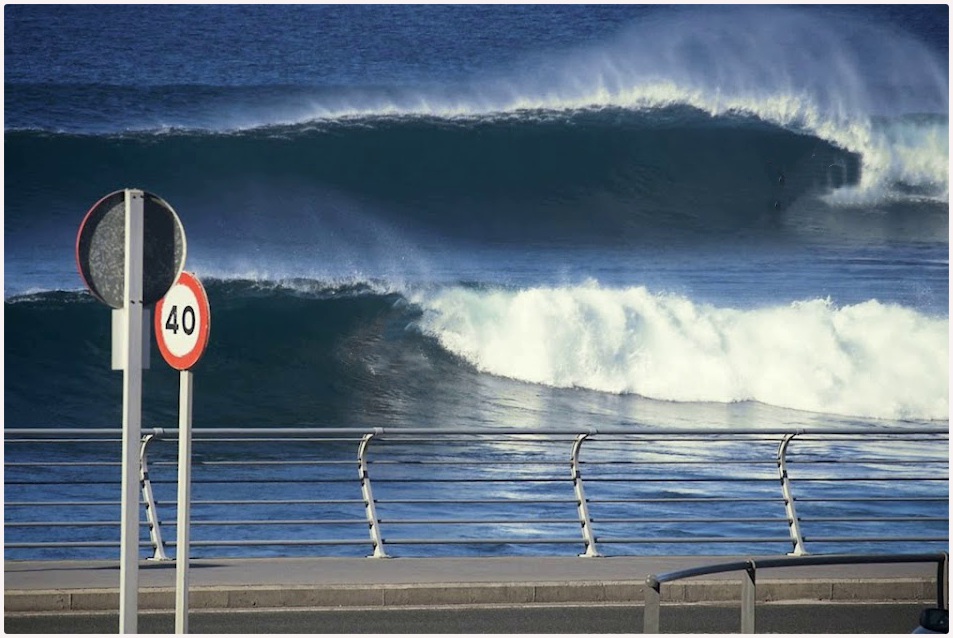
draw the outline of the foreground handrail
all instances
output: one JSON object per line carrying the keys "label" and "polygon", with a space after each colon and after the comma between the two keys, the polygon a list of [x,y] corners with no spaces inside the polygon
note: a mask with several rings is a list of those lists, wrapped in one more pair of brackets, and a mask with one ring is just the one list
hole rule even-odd
{"label": "foreground handrail", "polygon": [[741,601],[741,622],[740,633],[755,633],[756,572],[758,568],[794,567],[826,565],[908,563],[937,563],[937,607],[945,609],[949,606],[946,599],[948,590],[948,552],[932,554],[911,554],[879,555],[867,554],[845,555],[788,556],[777,558],[750,559],[703,566],[648,576],[644,586],[645,606],[643,620],[643,633],[659,633],[661,584],[687,578],[733,571],[743,571]]}

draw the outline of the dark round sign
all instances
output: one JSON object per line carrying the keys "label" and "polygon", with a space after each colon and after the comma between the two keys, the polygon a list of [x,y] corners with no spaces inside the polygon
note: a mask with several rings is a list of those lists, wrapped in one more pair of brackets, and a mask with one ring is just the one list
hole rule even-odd
{"label": "dark round sign", "polygon": [[[96,298],[114,308],[122,308],[124,304],[125,264],[125,234],[126,190],[120,190],[105,196],[91,208],[80,225],[76,245],[76,258],[79,271],[87,287]],[[143,200],[143,304],[148,306],[160,300],[176,281],[184,266],[186,254],[186,240],[181,222],[170,205],[154,194],[142,191]]]}

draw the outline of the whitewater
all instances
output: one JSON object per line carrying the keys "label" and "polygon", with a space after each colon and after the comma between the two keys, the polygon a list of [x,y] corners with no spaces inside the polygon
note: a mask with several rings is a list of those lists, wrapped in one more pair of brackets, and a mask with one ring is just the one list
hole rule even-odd
{"label": "whitewater", "polygon": [[487,292],[461,288],[446,289],[420,302],[425,310],[419,327],[447,349],[481,371],[531,383],[615,393],[631,393],[652,399],[681,402],[757,402],[799,410],[886,419],[948,419],[948,320],[924,316],[901,306],[871,301],[839,308],[828,300],[813,300],[751,310],[713,307],[678,295],[653,293],[643,287],[611,289],[592,282],[583,286]]}

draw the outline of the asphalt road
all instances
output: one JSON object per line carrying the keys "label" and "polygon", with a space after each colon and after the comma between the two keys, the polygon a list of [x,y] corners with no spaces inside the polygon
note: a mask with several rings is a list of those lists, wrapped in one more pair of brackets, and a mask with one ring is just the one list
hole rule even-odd
{"label": "asphalt road", "polygon": [[[189,633],[245,634],[250,633],[430,633],[434,634],[457,633],[640,633],[642,628],[642,606],[616,604],[582,605],[461,606],[429,607],[287,609],[191,611]],[[910,633],[916,626],[922,606],[914,603],[770,603],[757,605],[757,633]],[[51,613],[5,614],[4,633],[117,633],[119,612],[59,612]],[[660,625],[662,633],[737,633],[741,624],[738,605],[682,604],[661,607]],[[138,624],[138,633],[174,633],[174,612],[142,612]]]}

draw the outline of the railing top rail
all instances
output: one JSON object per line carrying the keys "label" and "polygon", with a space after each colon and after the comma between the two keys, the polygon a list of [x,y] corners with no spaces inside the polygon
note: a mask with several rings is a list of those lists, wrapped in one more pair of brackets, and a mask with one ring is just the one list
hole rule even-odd
{"label": "railing top rail", "polygon": [[[789,429],[779,428],[758,429],[742,428],[685,428],[671,429],[654,427],[644,428],[638,427],[608,426],[569,429],[555,428],[388,428],[331,427],[243,428],[193,428],[192,432],[194,437],[213,436],[329,436],[362,436],[368,434],[379,436],[417,436],[452,435],[485,436],[511,436],[556,435],[569,437],[581,434],[599,435],[648,436],[684,437],[689,436],[758,436],[771,437],[791,435],[808,436],[814,435],[885,436],[928,434],[934,435],[949,434],[948,427],[932,426],[920,426],[889,431],[878,428],[830,428],[826,427]],[[121,434],[121,428],[39,428],[4,428],[4,436],[42,435],[51,436],[104,436]],[[178,436],[178,428],[142,428],[142,436]]]}

